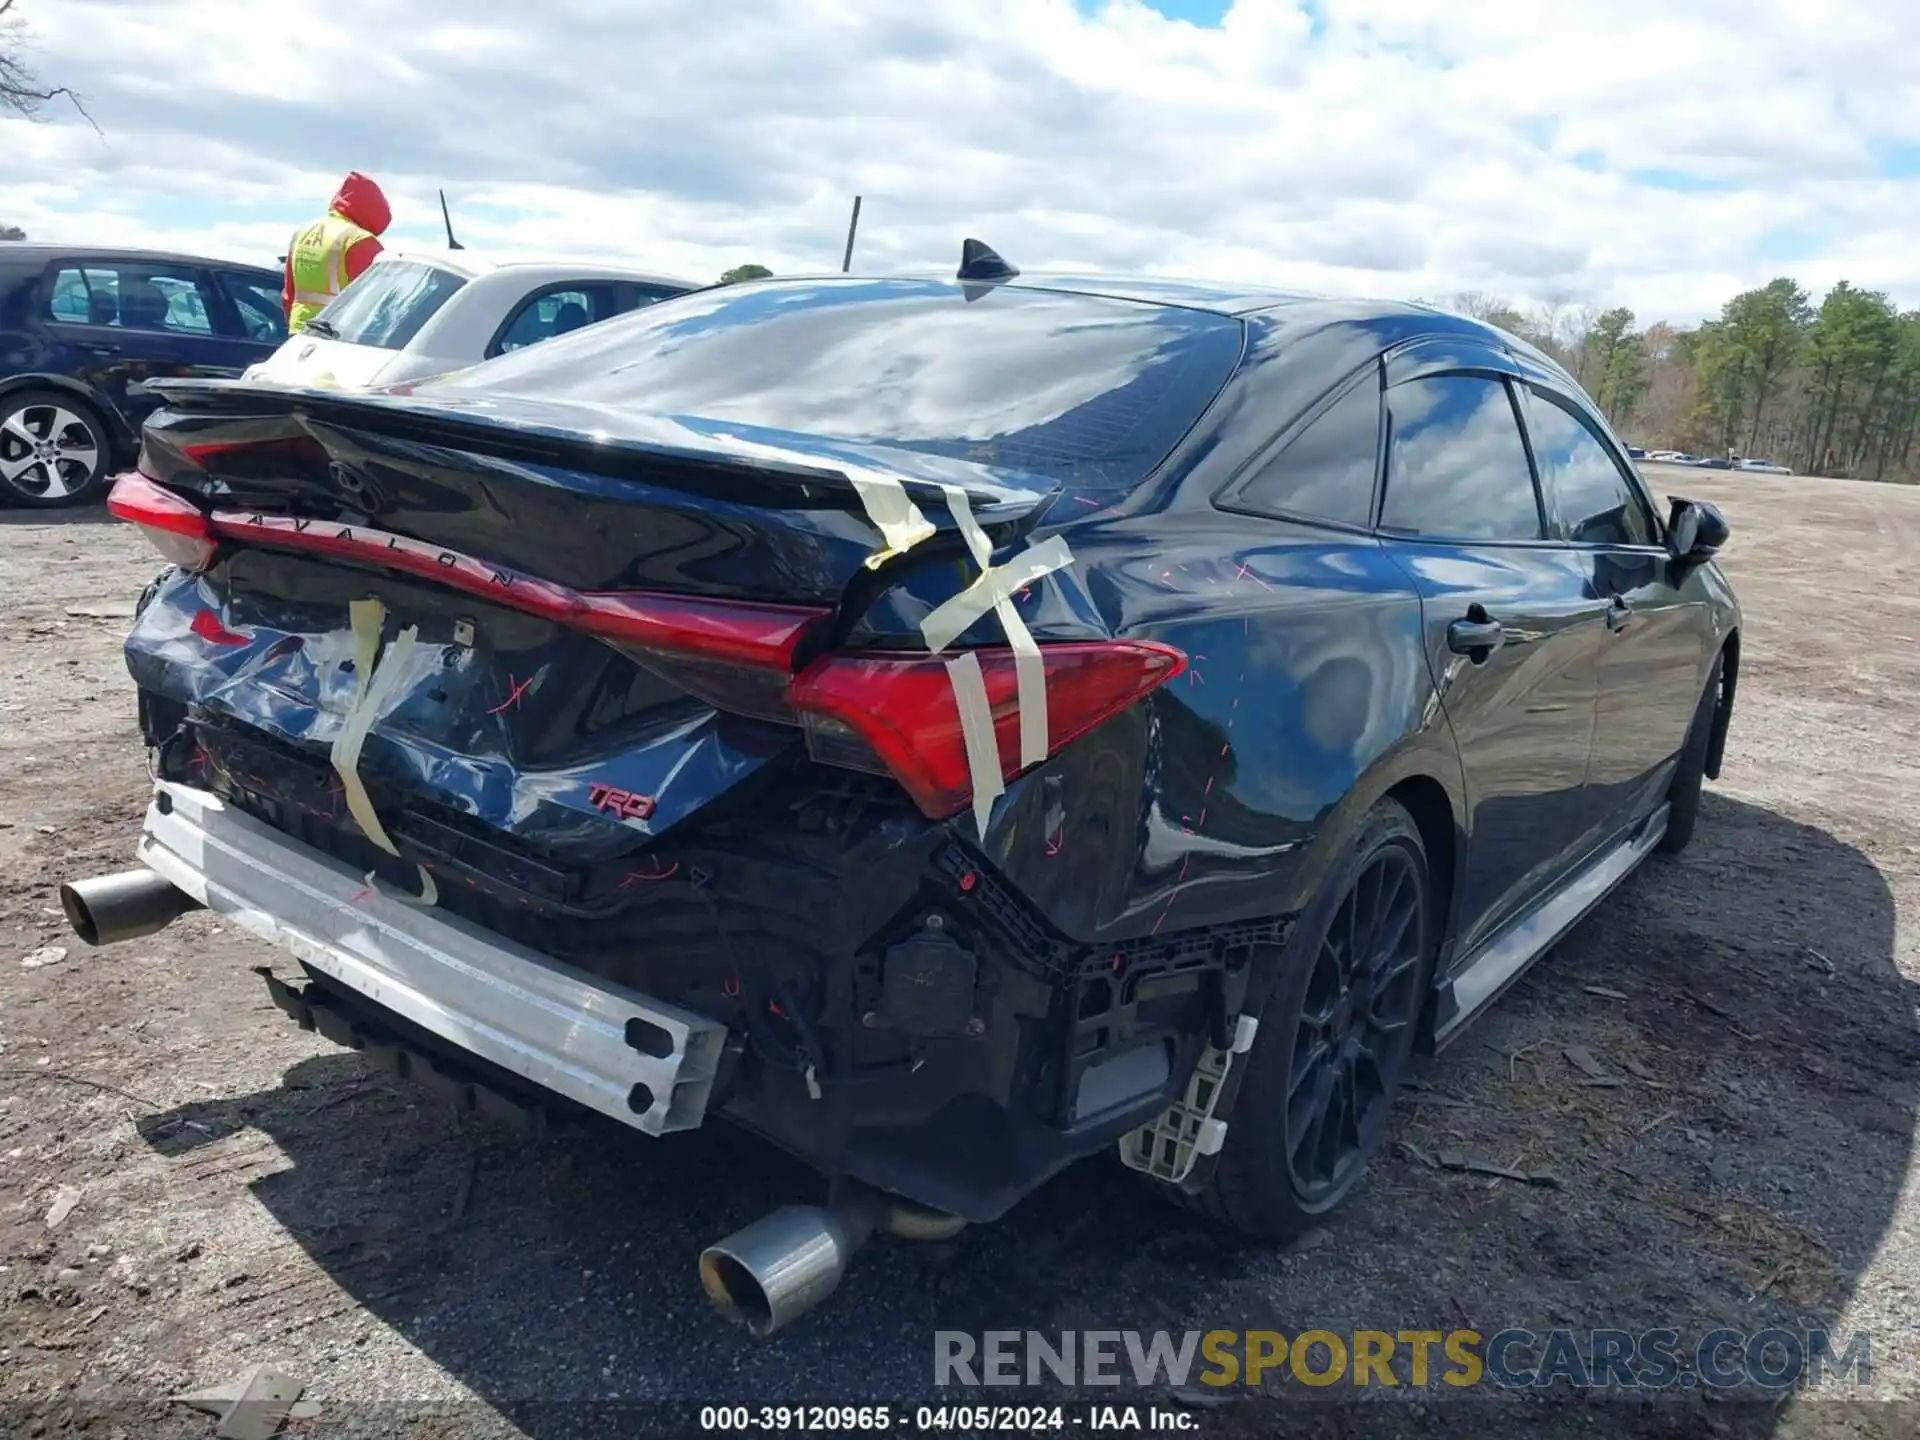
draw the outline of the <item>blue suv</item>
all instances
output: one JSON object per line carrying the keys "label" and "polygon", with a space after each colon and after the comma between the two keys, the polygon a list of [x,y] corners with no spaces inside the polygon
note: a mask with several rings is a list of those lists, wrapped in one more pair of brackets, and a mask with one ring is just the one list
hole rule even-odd
{"label": "blue suv", "polygon": [[160,402],[146,390],[150,380],[179,376],[238,376],[246,367],[269,356],[286,337],[278,271],[165,253],[16,243],[0,244],[0,506],[49,507],[82,503],[100,495],[106,477],[133,462],[143,420]]}

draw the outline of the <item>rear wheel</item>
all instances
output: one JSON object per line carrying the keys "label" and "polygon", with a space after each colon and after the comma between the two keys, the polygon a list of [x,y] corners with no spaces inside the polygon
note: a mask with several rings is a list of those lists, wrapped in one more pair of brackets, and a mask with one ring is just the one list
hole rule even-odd
{"label": "rear wheel", "polygon": [[1721,694],[1723,657],[1716,656],[1706,687],[1688,732],[1668,794],[1669,813],[1666,829],[1656,848],[1667,854],[1680,853],[1689,843],[1696,825],[1715,719]]}
{"label": "rear wheel", "polygon": [[97,492],[109,466],[109,436],[96,411],[74,397],[51,391],[27,391],[0,399],[0,501],[27,508],[47,508],[84,503]]}
{"label": "rear wheel", "polygon": [[1395,1096],[1406,1072],[1430,972],[1433,945],[1428,865],[1418,828],[1402,805],[1387,799],[1374,808],[1342,864],[1337,865],[1289,937],[1273,992],[1267,1000],[1214,1175],[1205,1190],[1189,1198],[1196,1209],[1253,1236],[1287,1240],[1338,1207],[1357,1188],[1384,1138]]}

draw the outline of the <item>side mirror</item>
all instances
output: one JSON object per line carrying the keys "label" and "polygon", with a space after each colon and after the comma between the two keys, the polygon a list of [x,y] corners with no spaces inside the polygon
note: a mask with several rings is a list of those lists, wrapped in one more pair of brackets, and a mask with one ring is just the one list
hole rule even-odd
{"label": "side mirror", "polygon": [[1719,509],[1710,502],[1669,497],[1672,507],[1668,524],[1670,553],[1676,560],[1703,561],[1712,557],[1725,545],[1730,533],[1730,527]]}

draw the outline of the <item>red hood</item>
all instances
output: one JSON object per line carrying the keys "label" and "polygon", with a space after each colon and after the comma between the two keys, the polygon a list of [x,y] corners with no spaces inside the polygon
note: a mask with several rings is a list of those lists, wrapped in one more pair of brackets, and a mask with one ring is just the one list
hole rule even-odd
{"label": "red hood", "polygon": [[359,172],[349,172],[334,196],[329,208],[331,212],[338,214],[376,235],[382,234],[391,222],[391,212],[388,202],[377,182]]}

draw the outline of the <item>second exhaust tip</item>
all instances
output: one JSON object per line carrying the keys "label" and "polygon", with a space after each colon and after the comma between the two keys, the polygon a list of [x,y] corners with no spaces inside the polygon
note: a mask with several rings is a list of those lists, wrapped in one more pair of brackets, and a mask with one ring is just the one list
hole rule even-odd
{"label": "second exhaust tip", "polygon": [[703,1288],[719,1309],[758,1336],[767,1336],[823,1301],[837,1288],[855,1251],[870,1237],[878,1215],[856,1207],[789,1206],[780,1208],[705,1249],[698,1261]]}
{"label": "second exhaust tip", "polygon": [[848,1182],[829,1206],[786,1206],[709,1246],[701,1255],[699,1265],[703,1289],[723,1314],[746,1325],[755,1336],[768,1336],[830,1297],[844,1276],[852,1257],[878,1229],[908,1239],[947,1240],[966,1225],[960,1217],[924,1208],[900,1198]]}

